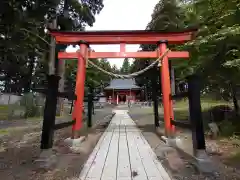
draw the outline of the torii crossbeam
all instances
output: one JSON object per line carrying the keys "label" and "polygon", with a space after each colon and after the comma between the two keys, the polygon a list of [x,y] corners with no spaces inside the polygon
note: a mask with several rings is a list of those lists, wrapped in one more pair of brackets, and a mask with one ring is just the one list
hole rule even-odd
{"label": "torii crossbeam", "polygon": [[[180,32],[164,32],[142,31],[99,31],[71,32],[67,32],[52,30],[50,30],[51,35],[55,37],[56,43],[61,44],[66,44],[71,45],[75,44],[80,46],[80,50],[74,53],[60,52],[58,54],[58,59],[78,59],[78,65],[76,81],[76,88],[75,92],[78,99],[75,101],[73,117],[77,122],[73,125],[73,131],[72,138],[78,138],[78,132],[82,126],[83,98],[84,100],[84,89],[86,66],[86,59],[89,58],[157,58],[165,52],[167,48],[167,44],[181,44],[192,39],[194,33],[197,29],[192,29]],[[189,58],[189,53],[185,51],[170,51],[161,61],[161,78],[163,98],[164,114],[165,127],[166,135],[170,136],[174,130],[174,127],[172,126],[170,121],[174,118],[173,116],[172,103],[170,98],[171,90],[170,83],[169,66],[168,62],[169,58]],[[158,45],[157,51],[135,52],[126,52],[126,44],[154,44]],[[120,44],[120,52],[94,52],[89,50],[89,45],[106,45],[109,44]]]}

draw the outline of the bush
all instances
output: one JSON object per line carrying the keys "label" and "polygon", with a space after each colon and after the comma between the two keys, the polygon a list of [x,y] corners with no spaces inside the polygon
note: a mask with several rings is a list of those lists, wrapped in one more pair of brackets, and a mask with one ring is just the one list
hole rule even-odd
{"label": "bush", "polygon": [[219,125],[219,127],[221,136],[228,137],[233,135],[237,130],[237,128],[232,121],[226,120],[222,121]]}
{"label": "bush", "polygon": [[240,131],[240,124],[238,120],[235,119],[238,118],[231,107],[227,105],[219,105],[211,108],[207,111],[210,116],[210,122],[216,122],[219,127],[221,137],[222,136],[227,137],[231,136]]}
{"label": "bush", "polygon": [[38,115],[39,115],[39,109],[36,103],[36,101],[33,93],[26,93],[28,94],[24,94],[22,97],[21,102],[20,100],[20,105],[25,107],[25,112],[24,117],[26,118],[30,117],[34,117]]}
{"label": "bush", "polygon": [[9,104],[8,107],[8,118],[6,119],[11,120],[21,118],[23,118],[25,113],[26,112],[25,107],[21,106],[18,101],[17,103],[13,104]]}
{"label": "bush", "polygon": [[211,121],[216,122],[221,122],[229,118],[229,114],[230,116],[233,112],[233,109],[227,105],[220,105],[216,106],[212,108],[211,108],[207,111],[210,113],[211,117]]}

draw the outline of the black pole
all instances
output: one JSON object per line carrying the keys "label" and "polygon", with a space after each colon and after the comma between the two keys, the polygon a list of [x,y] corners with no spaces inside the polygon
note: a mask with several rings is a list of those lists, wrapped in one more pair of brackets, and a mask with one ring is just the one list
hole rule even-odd
{"label": "black pole", "polygon": [[89,88],[88,99],[88,124],[87,122],[88,127],[92,127],[92,117],[93,103],[93,91],[92,87]]}
{"label": "black pole", "polygon": [[72,114],[72,112],[74,100],[72,100],[70,110],[69,114]]}
{"label": "black pole", "polygon": [[93,100],[92,105],[92,114],[94,115],[95,114],[94,103],[94,92],[95,92],[93,88],[92,87],[92,92],[91,90],[92,96],[92,102]]}
{"label": "black pole", "polygon": [[158,71],[156,66],[154,69],[153,67],[152,80],[152,99],[153,103],[154,117],[154,121],[155,127],[159,127],[159,119],[158,104],[157,89],[157,78],[158,76],[156,75]]}
{"label": "black pole", "polygon": [[188,80],[188,91],[189,105],[190,119],[192,127],[192,132],[193,144],[194,152],[195,154],[197,150],[205,150],[205,142],[204,131],[202,115],[201,107],[200,92],[201,87],[200,84],[200,78],[196,75],[192,75],[187,78]]}
{"label": "black pole", "polygon": [[44,116],[42,130],[41,145],[41,149],[47,149],[52,148],[53,143],[54,129],[56,113],[57,104],[57,100],[58,88],[60,77],[55,75],[49,75],[48,78],[48,88],[47,92],[46,97],[44,112]]}
{"label": "black pole", "polygon": [[93,101],[92,108],[92,113],[94,116],[95,112],[94,103]]}

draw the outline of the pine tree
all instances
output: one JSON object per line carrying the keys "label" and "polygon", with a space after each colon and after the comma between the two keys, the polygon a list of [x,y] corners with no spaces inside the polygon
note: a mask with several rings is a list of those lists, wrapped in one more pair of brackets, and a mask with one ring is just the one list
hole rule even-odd
{"label": "pine tree", "polygon": [[130,66],[131,68],[128,58],[125,58],[124,60],[121,68],[120,71],[122,74],[128,74],[130,71]]}

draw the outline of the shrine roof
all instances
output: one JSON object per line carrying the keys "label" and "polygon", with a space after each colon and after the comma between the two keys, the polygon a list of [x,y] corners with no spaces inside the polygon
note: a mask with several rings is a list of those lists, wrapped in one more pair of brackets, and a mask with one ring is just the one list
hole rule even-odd
{"label": "shrine roof", "polygon": [[191,27],[191,28],[175,30],[176,31],[157,30],[159,31],[153,30],[110,30],[102,31],[104,30],[99,30],[91,31],[93,30],[85,31],[66,31],[54,29],[48,29],[50,33],[59,33],[63,35],[133,35],[131,34],[138,35],[146,34],[144,35],[153,34],[155,35],[160,33],[163,34],[181,33],[192,33],[197,31],[199,29],[195,27]]}
{"label": "shrine roof", "polygon": [[105,90],[113,90],[111,89],[119,90],[134,89],[138,90],[136,89],[141,89],[140,87],[136,85],[135,79],[112,79],[109,86],[106,87]]}

